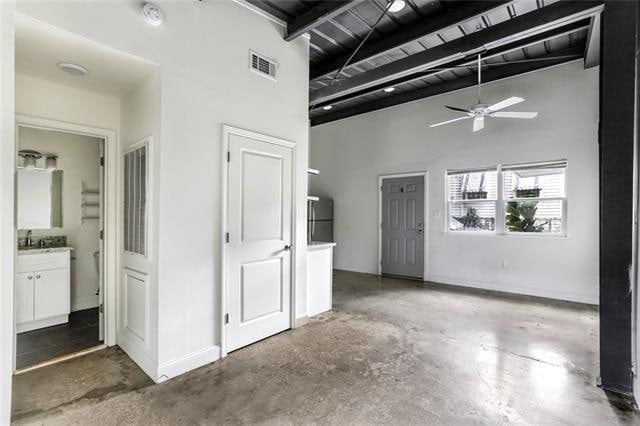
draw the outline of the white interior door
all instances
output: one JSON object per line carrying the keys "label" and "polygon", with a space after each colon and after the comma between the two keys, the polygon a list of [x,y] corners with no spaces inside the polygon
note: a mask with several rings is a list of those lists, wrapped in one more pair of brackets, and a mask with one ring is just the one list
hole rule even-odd
{"label": "white interior door", "polygon": [[98,270],[99,286],[97,291],[98,295],[99,319],[99,341],[103,343],[105,332],[104,297],[105,290],[104,287],[104,247],[104,229],[105,205],[104,200],[106,192],[104,191],[105,183],[104,175],[105,169],[104,165],[105,151],[105,142],[103,139],[100,143],[100,153],[99,196],[99,226],[100,232],[99,239]]}
{"label": "white interior door", "polygon": [[292,192],[293,152],[292,148],[231,133],[229,140],[228,197],[227,288],[226,350],[231,351],[290,328],[291,318],[292,207]]}

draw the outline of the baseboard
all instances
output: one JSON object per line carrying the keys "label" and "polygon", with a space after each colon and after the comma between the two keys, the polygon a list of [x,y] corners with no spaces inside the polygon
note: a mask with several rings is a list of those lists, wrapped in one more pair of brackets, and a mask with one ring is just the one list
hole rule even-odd
{"label": "baseboard", "polygon": [[220,347],[215,345],[191,353],[181,357],[160,364],[158,370],[158,383],[175,377],[192,370],[220,359]]}
{"label": "baseboard", "polygon": [[40,320],[27,322],[16,325],[16,332],[19,333],[25,332],[56,325],[63,324],[68,322],[69,316],[65,314],[60,316],[52,317]]}
{"label": "baseboard", "polygon": [[474,280],[473,281],[454,277],[432,274],[427,281],[464,287],[498,291],[509,293],[567,301],[596,305],[600,303],[597,295],[588,295],[565,291],[526,287],[516,287],[505,283],[489,282]]}
{"label": "baseboard", "polygon": [[306,315],[295,319],[294,328],[297,328],[303,326],[308,323],[309,319],[309,316]]}
{"label": "baseboard", "polygon": [[158,368],[157,363],[146,354],[144,350],[130,340],[122,333],[118,333],[116,339],[116,343],[153,381],[157,383],[159,382],[158,377]]}
{"label": "baseboard", "polygon": [[72,304],[71,305],[71,311],[73,312],[88,309],[95,308],[99,306],[99,302],[96,297],[96,299],[94,300],[88,300],[76,302]]}

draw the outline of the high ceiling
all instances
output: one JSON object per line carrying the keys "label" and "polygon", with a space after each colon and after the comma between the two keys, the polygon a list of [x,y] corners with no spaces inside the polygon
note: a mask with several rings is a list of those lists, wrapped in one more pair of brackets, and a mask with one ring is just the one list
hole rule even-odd
{"label": "high ceiling", "polygon": [[599,58],[599,18],[603,1],[545,0],[500,0],[478,1],[446,0],[405,0],[406,6],[398,12],[387,10],[387,0],[247,0],[252,4],[287,22],[287,41],[310,32],[310,116],[312,126],[471,86],[477,83],[477,55],[482,54],[482,81],[488,82],[583,58],[586,67],[597,65]]}

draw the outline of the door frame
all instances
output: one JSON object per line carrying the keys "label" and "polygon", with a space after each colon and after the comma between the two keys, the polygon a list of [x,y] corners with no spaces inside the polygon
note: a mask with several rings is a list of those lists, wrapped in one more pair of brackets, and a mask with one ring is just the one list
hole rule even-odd
{"label": "door frame", "polygon": [[[106,267],[102,271],[104,283],[104,308],[105,318],[104,325],[105,333],[104,346],[112,346],[116,344],[116,311],[118,301],[117,297],[118,257],[118,198],[119,194],[117,182],[119,141],[115,130],[96,127],[22,114],[15,114],[15,156],[14,169],[17,169],[18,162],[17,158],[19,127],[28,127],[89,136],[104,139],[104,192],[101,196],[104,204],[102,211],[104,227],[104,237],[102,242],[104,250],[104,263]],[[16,339],[15,310],[14,310],[13,334],[14,342],[14,352],[13,369],[15,372]],[[14,228],[14,247],[17,247],[17,229]],[[14,253],[14,265],[17,263],[17,249]],[[14,276],[14,289],[15,291],[16,280]],[[14,307],[16,302],[14,290]]]}
{"label": "door frame", "polygon": [[428,281],[429,272],[428,255],[428,241],[430,224],[429,223],[428,207],[429,203],[428,196],[428,171],[421,172],[414,172],[379,175],[378,178],[378,184],[377,188],[378,198],[378,275],[382,275],[382,188],[384,179],[409,177],[422,176],[424,180],[424,203],[423,207],[424,211],[423,215],[424,217],[424,242],[423,253],[424,259],[423,263],[424,267],[423,272],[423,281]]}
{"label": "door frame", "polygon": [[228,175],[229,169],[228,155],[230,135],[235,135],[245,137],[263,142],[291,148],[292,154],[291,217],[291,242],[293,246],[291,251],[290,290],[290,328],[294,328],[295,324],[296,308],[296,272],[297,238],[296,232],[297,214],[297,151],[295,142],[223,124],[222,129],[221,174],[221,222],[219,239],[221,254],[220,277],[221,286],[219,311],[220,331],[220,354],[221,358],[227,357],[227,343],[225,321],[227,294],[227,272],[228,248],[225,240],[228,224],[228,208],[229,182]]}

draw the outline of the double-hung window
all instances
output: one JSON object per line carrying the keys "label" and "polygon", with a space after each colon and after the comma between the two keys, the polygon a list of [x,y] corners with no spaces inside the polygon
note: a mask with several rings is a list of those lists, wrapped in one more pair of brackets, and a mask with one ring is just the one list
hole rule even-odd
{"label": "double-hung window", "polygon": [[567,205],[565,185],[566,160],[552,162],[508,165],[500,165],[483,169],[453,170],[447,172],[448,208],[448,231],[453,232],[480,232],[502,234],[566,235],[566,213]]}

